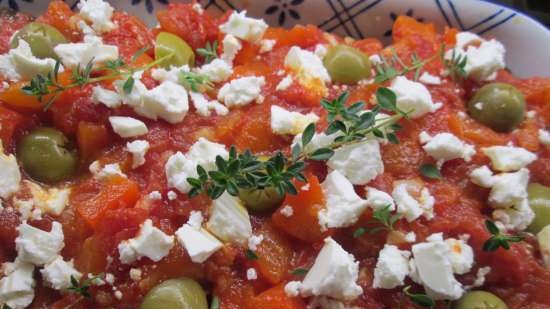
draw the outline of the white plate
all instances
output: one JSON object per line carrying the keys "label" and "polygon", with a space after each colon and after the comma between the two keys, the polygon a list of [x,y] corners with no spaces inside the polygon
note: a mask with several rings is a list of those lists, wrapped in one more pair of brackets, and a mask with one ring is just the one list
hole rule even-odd
{"label": "white plate", "polygon": [[[325,30],[358,38],[373,36],[383,39],[387,44],[391,36],[391,25],[397,15],[408,15],[426,22],[433,22],[441,29],[448,25],[462,30],[474,32],[489,37],[495,37],[507,47],[507,64],[514,73],[520,76],[550,76],[550,62],[547,57],[550,50],[550,32],[545,26],[525,15],[497,4],[476,0],[201,0],[201,4],[217,15],[229,9],[246,9],[251,15],[264,18],[270,25],[290,27],[296,24],[315,24]],[[155,11],[166,7],[169,0],[112,0],[113,6],[140,17],[152,27],[156,24]],[[0,0],[0,6],[9,6],[37,15],[44,10],[49,2],[45,0]],[[66,0],[74,7],[79,0]]]}

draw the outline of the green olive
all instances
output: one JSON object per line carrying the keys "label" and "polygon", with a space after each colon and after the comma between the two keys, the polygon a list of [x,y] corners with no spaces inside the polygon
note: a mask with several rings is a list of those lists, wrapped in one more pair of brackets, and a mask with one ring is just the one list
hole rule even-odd
{"label": "green olive", "polygon": [[37,22],[33,22],[28,24],[18,31],[16,33],[13,37],[10,44],[11,48],[16,48],[19,44],[19,40],[23,40],[28,43],[34,56],[41,58],[50,58],[59,59],[54,51],[54,47],[59,44],[68,42],[61,32],[55,28],[49,25]]}
{"label": "green olive", "polygon": [[156,36],[155,51],[155,59],[160,59],[173,54],[159,64],[163,67],[168,68],[171,66],[179,66],[186,65],[193,66],[195,59],[195,55],[191,47],[186,42],[176,35],[166,32],[161,32]]}
{"label": "green olive", "polygon": [[261,212],[266,212],[274,209],[281,205],[284,199],[284,196],[279,195],[275,188],[271,187],[259,190],[257,189],[248,189],[239,191],[239,197],[243,202],[248,209],[252,211]]}
{"label": "green olive", "polygon": [[537,183],[532,183],[528,185],[528,196],[529,204],[535,213],[535,217],[534,219],[528,228],[528,231],[536,234],[546,226],[550,224],[550,187],[545,186]]}
{"label": "green olive", "polygon": [[371,64],[368,55],[357,49],[346,45],[337,45],[330,48],[324,58],[324,64],[328,72],[331,77],[332,81],[340,83],[355,83],[363,79],[371,78]]}
{"label": "green olive", "polygon": [[483,291],[469,291],[461,298],[453,304],[452,308],[455,309],[508,309],[508,306],[497,296],[491,293]]}
{"label": "green olive", "polygon": [[205,293],[202,287],[194,280],[187,278],[181,278],[177,279],[171,279],[163,282],[149,291],[143,300],[140,309],[207,309],[208,305]]}
{"label": "green olive", "polygon": [[469,101],[468,108],[469,113],[473,118],[482,123],[499,132],[508,132],[514,129],[523,121],[525,114],[525,100],[523,94],[516,88],[510,84],[500,83],[492,83],[484,86],[477,91],[473,98]]}
{"label": "green olive", "polygon": [[37,128],[26,135],[17,143],[17,156],[25,172],[32,178],[42,182],[49,183],[57,182],[69,178],[75,171],[78,164],[78,156],[71,143],[67,137],[61,132],[52,128]]}

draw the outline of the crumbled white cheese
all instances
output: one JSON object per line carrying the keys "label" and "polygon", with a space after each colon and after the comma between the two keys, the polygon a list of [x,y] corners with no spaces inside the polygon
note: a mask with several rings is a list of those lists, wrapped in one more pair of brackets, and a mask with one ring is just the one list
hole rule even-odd
{"label": "crumbled white cheese", "polygon": [[471,171],[469,175],[470,179],[473,183],[478,185],[482,187],[489,188],[493,186],[494,182],[493,173],[489,168],[489,167],[485,165],[476,168]]}
{"label": "crumbled white cheese", "polygon": [[322,189],[326,198],[326,207],[318,212],[318,220],[321,226],[325,228],[337,228],[349,226],[355,223],[368,205],[366,200],[361,199],[354,190],[353,186],[347,178],[338,171],[336,170],[327,175],[326,179],[322,184]]}
{"label": "crumbled white cheese", "polygon": [[196,169],[197,165],[201,165],[207,172],[216,168],[215,160],[218,155],[227,160],[229,154],[224,145],[211,142],[203,138],[199,138],[185,155],[180,152],[178,152],[169,158],[165,165],[165,171],[169,187],[174,188],[183,193],[188,193],[191,187],[187,180],[189,177],[193,178],[198,176]]}
{"label": "crumbled white cheese", "polygon": [[416,233],[411,231],[404,235],[404,237],[405,241],[409,243],[413,243],[416,242]]}
{"label": "crumbled white cheese", "polygon": [[550,145],[550,131],[549,131],[545,129],[539,129],[538,134],[539,139],[540,143],[546,146]]}
{"label": "crumbled white cheese", "polygon": [[486,275],[490,273],[491,269],[491,267],[487,267],[489,266],[485,267],[481,267],[477,270],[476,277],[474,281],[471,285],[467,286],[466,285],[466,289],[472,289],[478,287],[480,287],[484,285],[486,280]]}
{"label": "crumbled white cheese", "polygon": [[21,175],[17,161],[14,155],[10,154],[10,155],[5,154],[2,146],[2,142],[0,140],[0,198],[6,199],[19,190],[21,179]]}
{"label": "crumbled white cheese", "polygon": [[137,281],[141,280],[142,276],[142,270],[138,268],[131,268],[129,272],[129,276],[133,281]]}
{"label": "crumbled white cheese", "polygon": [[503,224],[505,229],[510,230],[522,230],[526,229],[529,225],[535,218],[535,213],[529,205],[528,200],[525,198],[511,207],[504,209],[498,209],[493,212],[492,215],[493,218]]}
{"label": "crumbled white cheese", "polygon": [[324,245],[315,260],[314,264],[308,272],[299,287],[302,296],[306,297],[311,296],[326,296],[341,300],[353,300],[362,294],[363,290],[356,282],[358,278],[359,269],[359,265],[354,256],[345,251],[339,244],[329,237],[325,239]]}
{"label": "crumbled white cheese", "polygon": [[189,217],[187,224],[196,229],[197,229],[201,228],[204,218],[201,211],[191,211]]}
{"label": "crumbled white cheese", "polygon": [[80,0],[78,6],[80,11],[80,15],[86,20],[90,22],[93,29],[99,33],[107,32],[116,28],[116,26],[111,20],[114,10],[114,9],[108,2],[101,0]]}
{"label": "crumbled white cheese", "polygon": [[146,134],[148,131],[147,126],[141,121],[137,119],[129,117],[117,116],[109,116],[109,121],[115,133],[124,138],[134,137]]}
{"label": "crumbled white cheese", "polygon": [[550,268],[550,225],[548,225],[542,229],[537,235],[537,239],[539,246],[540,251],[545,265],[548,268]]}
{"label": "crumbled white cheese", "polygon": [[390,88],[397,96],[396,104],[399,109],[406,112],[410,112],[409,117],[413,119],[418,118],[428,113],[432,113],[441,107],[441,103],[433,103],[431,94],[423,84],[409,80],[403,76],[397,76],[392,82]]}
{"label": "crumbled white cheese", "polygon": [[283,135],[295,135],[300,133],[304,131],[307,126],[312,123],[316,123],[320,118],[314,113],[303,114],[298,112],[292,112],[285,109],[281,107],[276,105],[271,105],[271,127],[272,131],[276,134]]}
{"label": "crumbled white cheese", "polygon": [[328,50],[326,46],[322,44],[318,44],[315,46],[314,53],[314,54],[318,56],[321,59],[323,59],[326,55],[328,52]]}
{"label": "crumbled white cheese", "polygon": [[176,199],[177,199],[177,193],[174,191],[168,191],[167,196],[168,200],[172,201]]}
{"label": "crumbled white cheese", "polygon": [[144,164],[146,160],[145,161],[145,156],[150,146],[149,142],[145,140],[134,140],[136,141],[128,142],[126,145],[126,150],[132,154],[132,168],[136,168]]}
{"label": "crumbled white cheese", "polygon": [[197,70],[198,73],[207,76],[210,81],[216,83],[223,82],[229,78],[233,73],[233,69],[230,64],[223,60],[218,58],[216,58],[209,63],[202,66]]}
{"label": "crumbled white cheese", "polygon": [[[488,41],[472,33],[461,32],[457,34],[457,47],[446,52],[445,59],[449,60],[452,59],[454,51],[455,57],[462,56],[467,56],[467,61],[464,69],[469,77],[479,81],[486,81],[495,79],[497,71],[506,67],[505,58],[506,49],[501,43],[494,39]],[[476,42],[480,42],[479,46],[472,45],[470,44]]]}
{"label": "crumbled white cheese", "polygon": [[78,281],[83,275],[75,269],[72,260],[68,262],[64,261],[62,256],[58,256],[55,260],[45,265],[43,269],[40,270],[41,275],[45,285],[56,290],[65,290],[71,286],[71,277],[73,277]]}
{"label": "crumbled white cheese", "polygon": [[264,240],[264,236],[262,235],[252,235],[248,240],[248,249],[254,251],[256,251],[258,246]]}
{"label": "crumbled white cheese", "polygon": [[[21,77],[17,72],[14,64],[9,53],[4,54],[0,55],[0,76],[2,76],[7,79],[11,81],[18,81]],[[2,84],[2,88],[7,89],[6,85]]]}
{"label": "crumbled white cheese", "polygon": [[46,213],[58,216],[60,215],[68,204],[71,191],[71,188],[45,188],[33,182],[25,180],[25,185],[29,188],[32,195],[32,200],[35,207]]}
{"label": "crumbled white cheese", "polygon": [[482,148],[482,152],[486,155],[491,159],[492,168],[497,171],[506,172],[516,171],[520,169],[525,167],[537,159],[537,155],[525,149],[520,147],[504,146],[494,146],[490,147]]}
{"label": "crumbled white cheese", "polygon": [[419,81],[427,85],[440,85],[442,82],[440,77],[435,75],[433,75],[428,72],[424,72],[419,78]]}
{"label": "crumbled white cheese", "polygon": [[252,228],[249,215],[239,198],[232,196],[225,192],[221,197],[213,201],[209,220],[206,224],[207,229],[217,237],[225,242],[235,242],[241,244],[245,244],[252,235]]}
{"label": "crumbled white cheese", "polygon": [[271,51],[276,44],[277,42],[276,40],[268,39],[263,39],[259,41],[260,46],[259,53],[266,53]]}
{"label": "crumbled white cheese", "polygon": [[34,267],[32,264],[19,261],[12,263],[4,263],[3,266],[5,276],[0,281],[0,304],[4,304],[13,309],[23,309],[29,306],[32,302],[34,298],[34,288],[36,283],[33,277]]}
{"label": "crumbled white cheese", "polygon": [[221,32],[232,35],[239,38],[253,43],[261,40],[268,26],[262,19],[257,19],[251,18],[246,16],[246,11],[242,11],[240,12],[234,11],[230,16],[227,22],[219,26]]}
{"label": "crumbled white cheese", "polygon": [[192,8],[192,9],[199,14],[203,14],[204,13],[204,9],[202,7],[200,3],[193,3]]}
{"label": "crumbled white cheese", "polygon": [[285,294],[290,297],[295,297],[299,295],[300,293],[301,282],[297,281],[291,281],[287,283],[284,288]]}
{"label": "crumbled white cheese", "polygon": [[454,135],[450,133],[439,133],[432,137],[426,131],[422,131],[419,136],[421,142],[426,153],[435,159],[439,168],[447,161],[460,158],[467,162],[471,160],[472,156],[476,153],[475,146],[465,143]]}
{"label": "crumbled white cheese", "polygon": [[369,56],[369,58],[370,62],[374,65],[377,65],[382,63],[382,60],[380,56],[376,54]]}
{"label": "crumbled white cheese", "polygon": [[[191,259],[195,263],[202,263],[207,260],[210,256],[223,247],[223,244],[211,234],[211,233],[199,226],[192,226],[196,224],[189,222],[178,229],[175,234],[181,245],[185,248]],[[190,217],[190,221],[192,221]]]}
{"label": "crumbled white cheese", "polygon": [[171,81],[165,81],[158,86],[146,92],[142,95],[141,106],[132,106],[139,115],[155,120],[159,118],[163,119],[172,124],[181,122],[187,113],[189,108],[187,91],[184,87]]}
{"label": "crumbled white cheese", "polygon": [[172,66],[168,69],[169,70],[162,68],[156,68],[152,69],[151,74],[152,78],[160,82],[170,81],[175,83],[179,83],[180,79],[181,72],[190,72],[190,69],[188,65],[183,65],[178,67]]}
{"label": "crumbled white cheese", "polygon": [[149,193],[149,196],[148,194],[149,199],[154,200],[161,200],[162,198],[162,194],[158,191],[153,191]]}
{"label": "crumbled white cheese", "polygon": [[117,108],[121,106],[122,100],[118,93],[114,91],[106,89],[100,86],[94,86],[92,89],[92,94],[91,98],[93,102],[97,104],[99,103],[103,104],[109,108]]}
{"label": "crumbled white cheese", "polygon": [[379,254],[376,266],[374,272],[373,287],[378,288],[391,289],[404,284],[404,280],[409,272],[409,265],[410,251],[399,250],[396,246],[386,244]]}
{"label": "crumbled white cheese", "polygon": [[56,61],[51,58],[41,59],[34,56],[28,43],[20,38],[17,48],[11,49],[9,52],[10,57],[15,69],[20,77],[26,79],[30,79],[38,74],[47,75],[50,71],[54,69]]}
{"label": "crumbled white cheese", "polygon": [[113,295],[114,295],[117,300],[121,300],[123,297],[123,295],[121,291],[117,290],[115,290]]}
{"label": "crumbled white cheese", "polygon": [[420,191],[420,196],[418,199],[412,196],[409,191],[414,189],[410,183],[402,182],[394,186],[392,193],[392,197],[397,205],[397,212],[405,217],[408,222],[411,222],[423,215],[426,219],[433,219],[433,207],[435,203],[435,200],[426,187],[422,188]]}
{"label": "crumbled white cheese", "polygon": [[277,84],[276,89],[278,91],[283,91],[287,89],[292,85],[293,81],[292,77],[291,75],[287,75]]}
{"label": "crumbled white cheese", "polygon": [[503,173],[493,176],[493,185],[489,197],[489,204],[494,207],[499,208],[507,208],[516,205],[526,198],[527,198],[527,192],[526,190],[529,178],[529,169],[523,168],[518,171],[513,173]]}
{"label": "crumbled white cheese", "polygon": [[371,181],[378,175],[384,172],[384,165],[381,156],[379,142],[375,140],[367,140],[352,144],[345,145],[337,149],[332,157],[328,160],[327,165],[331,169],[336,170],[343,174],[353,185],[363,185]]}
{"label": "crumbled white cheese", "polygon": [[130,264],[138,260],[143,257],[146,257],[155,262],[159,261],[167,255],[174,245],[174,236],[167,235],[162,231],[156,227],[153,226],[151,219],[147,219],[141,226],[138,234],[136,237],[120,242],[118,246],[118,249],[120,257],[120,261],[124,264]]}
{"label": "crumbled white cheese", "polygon": [[389,206],[388,210],[392,211],[395,210],[395,203],[391,196],[387,193],[376,189],[371,187],[366,187],[367,197],[367,202],[368,206],[374,210],[378,210],[383,209]]}
{"label": "crumbled white cheese", "polygon": [[79,64],[83,69],[91,60],[96,65],[111,60],[116,60],[119,56],[118,46],[108,45],[97,42],[88,42],[86,43],[69,43],[59,44],[54,47],[54,52],[58,55],[62,62],[67,67],[77,67]]}
{"label": "crumbled white cheese", "polygon": [[286,217],[290,217],[292,216],[294,212],[293,208],[289,205],[285,205],[282,209],[281,207],[280,213],[284,216]]}
{"label": "crumbled white cheese", "polygon": [[52,262],[57,256],[64,246],[64,237],[62,227],[59,222],[53,221],[51,231],[48,232],[34,227],[24,222],[17,228],[19,234],[15,241],[16,247],[18,254],[18,260],[35,264],[35,265],[40,266]]}
{"label": "crumbled white cheese", "polygon": [[247,273],[246,274],[247,276],[247,280],[256,280],[258,277],[257,272],[254,268],[251,268],[247,269]]}
{"label": "crumbled white cheese", "polygon": [[265,78],[263,77],[248,76],[235,79],[223,85],[220,89],[217,97],[219,101],[224,103],[228,107],[237,107],[246,105],[258,99],[261,94],[261,89],[265,84]]}
{"label": "crumbled white cheese", "polygon": [[233,60],[238,53],[242,48],[242,45],[236,37],[230,34],[229,34],[224,37],[224,38],[222,42],[223,44],[223,50],[222,55],[219,57],[230,64],[234,61]]}
{"label": "crumbled white cheese", "polygon": [[106,164],[105,166],[101,167],[100,168],[100,163],[98,161],[94,161],[89,167],[90,172],[93,174],[96,179],[101,180],[105,180],[110,178],[114,176],[118,176],[123,178],[127,178],[127,177],[122,171],[119,163]]}
{"label": "crumbled white cheese", "polygon": [[309,79],[317,79],[323,82],[330,82],[330,77],[320,58],[315,54],[294,45],[285,56],[284,66],[294,71],[305,83],[309,83]]}
{"label": "crumbled white cheese", "polygon": [[[318,149],[323,148],[328,146],[339,136],[341,136],[341,132],[338,132],[328,135],[324,133],[315,133],[313,137],[309,143],[308,143],[304,149],[305,152],[310,153]],[[292,146],[302,142],[302,134],[297,134],[293,140]]]}
{"label": "crumbled white cheese", "polygon": [[229,112],[228,108],[216,100],[208,100],[202,93],[190,91],[189,94],[196,110],[199,115],[206,117],[211,115],[211,110],[215,111],[217,115],[227,115]]}
{"label": "crumbled white cheese", "polygon": [[451,262],[453,271],[456,274],[465,274],[470,271],[473,265],[474,261],[474,253],[472,247],[467,244],[464,239],[447,238],[449,239],[444,240],[449,247],[450,251],[449,258]]}

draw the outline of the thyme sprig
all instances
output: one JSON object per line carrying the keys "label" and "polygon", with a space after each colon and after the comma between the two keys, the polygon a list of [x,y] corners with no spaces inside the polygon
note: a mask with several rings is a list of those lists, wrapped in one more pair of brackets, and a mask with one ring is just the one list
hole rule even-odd
{"label": "thyme sprig", "polygon": [[70,282],[71,284],[69,288],[67,288],[67,291],[71,293],[78,294],[83,297],[88,299],[91,298],[91,294],[89,292],[90,286],[97,282],[98,280],[102,280],[104,276],[104,274],[98,274],[98,275],[88,278],[81,282],[73,276],[70,277]]}
{"label": "thyme sprig", "polygon": [[206,75],[190,71],[185,71],[181,70],[179,74],[179,82],[188,90],[196,92],[204,92],[212,89],[214,85]]}
{"label": "thyme sprig", "polygon": [[430,297],[425,294],[419,293],[414,293],[410,292],[410,286],[408,286],[403,289],[403,293],[415,304],[422,307],[427,308],[431,308],[435,306],[435,301]]}
{"label": "thyme sprig", "polygon": [[[236,148],[231,146],[227,160],[218,155],[215,161],[216,168],[208,172],[203,166],[197,165],[197,177],[191,177],[187,180],[191,187],[189,194],[190,198],[205,192],[212,199],[217,199],[226,191],[231,195],[236,196],[241,189],[262,190],[268,188],[274,188],[282,197],[286,194],[297,194],[297,190],[294,184],[294,180],[305,182],[308,181],[302,173],[308,160],[323,161],[329,160],[333,156],[335,151],[341,147],[363,141],[370,134],[379,137],[385,137],[392,142],[399,143],[395,132],[401,127],[395,124],[400,118],[407,117],[407,113],[398,109],[396,105],[396,96],[389,88],[379,88],[376,94],[378,104],[370,111],[364,110],[365,103],[357,102],[347,107],[346,102],[350,94],[345,92],[334,100],[330,101],[324,100],[320,103],[328,112],[329,124],[324,134],[334,134],[335,138],[333,142],[327,146],[317,149],[311,149],[307,147],[312,141],[316,133],[316,124],[309,124],[303,131],[301,141],[295,144],[291,150],[291,155],[287,157],[281,150],[277,152],[266,160],[262,160],[248,151],[237,153]],[[383,110],[390,111],[395,115],[376,119],[377,115]]]}
{"label": "thyme sprig", "polygon": [[204,48],[199,48],[196,50],[197,54],[201,55],[204,59],[204,63],[209,63],[218,56],[217,53],[218,44],[217,40],[212,42],[207,42]]}
{"label": "thyme sprig", "polygon": [[454,48],[452,51],[450,60],[446,56],[446,48],[443,44],[440,52],[440,57],[443,64],[446,70],[448,75],[455,80],[460,80],[467,77],[467,73],[465,69],[468,60],[467,55],[459,53],[458,54]]}
{"label": "thyme sprig", "polygon": [[422,68],[426,65],[439,57],[439,53],[425,59],[421,59],[415,52],[411,55],[411,64],[407,65],[404,60],[400,58],[395,49],[391,48],[390,47],[391,57],[387,58],[380,55],[381,63],[375,65],[376,74],[374,81],[377,83],[382,83],[398,76],[406,75],[410,72],[414,72],[414,81],[419,79]]}
{"label": "thyme sprig", "polygon": [[524,238],[523,236],[515,235],[507,235],[502,233],[493,221],[489,220],[486,220],[485,223],[487,230],[493,235],[483,244],[483,250],[490,252],[495,251],[501,247],[506,250],[510,250],[510,243],[521,242]]}
{"label": "thyme sprig", "polygon": [[[88,84],[96,83],[104,80],[115,79],[124,79],[123,90],[127,93],[131,92],[134,84],[134,78],[131,76],[136,72],[147,70],[157,65],[166,59],[172,57],[174,54],[169,54],[138,68],[131,67],[120,58],[113,60],[107,61],[101,66],[94,68],[93,58],[83,67],[79,65],[71,70],[71,74],[70,83],[64,85],[58,80],[61,64],[58,60],[53,69],[46,74],[39,74],[33,77],[28,84],[22,87],[22,91],[27,95],[36,97],[38,101],[44,104],[43,110],[47,110],[64,91],[78,87],[82,87]],[[145,51],[139,50],[134,56]]]}
{"label": "thyme sprig", "polygon": [[398,214],[392,214],[391,205],[387,205],[374,211],[372,220],[367,222],[367,226],[358,228],[353,234],[353,237],[356,238],[360,237],[367,233],[372,235],[384,230],[390,231],[394,231],[394,224],[402,217]]}

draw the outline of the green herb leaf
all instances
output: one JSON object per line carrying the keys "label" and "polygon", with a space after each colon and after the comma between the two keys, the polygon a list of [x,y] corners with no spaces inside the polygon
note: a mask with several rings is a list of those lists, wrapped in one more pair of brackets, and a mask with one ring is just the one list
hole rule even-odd
{"label": "green herb leaf", "polygon": [[431,308],[436,305],[435,304],[434,300],[425,294],[419,294],[421,293],[416,294],[410,292],[410,286],[408,286],[403,289],[404,294],[414,303],[419,306],[426,308]]}
{"label": "green herb leaf", "polygon": [[308,157],[312,160],[321,161],[325,161],[329,159],[334,155],[334,151],[332,149],[326,148],[320,148],[311,153]]}
{"label": "green herb leaf", "polygon": [[354,231],[353,236],[354,238],[358,238],[364,235],[367,231],[367,229],[363,227],[361,227],[359,228]]}
{"label": "green herb leaf", "polygon": [[385,88],[381,87],[383,88],[378,88],[376,92],[376,96],[378,104],[379,105],[384,109],[392,111],[396,111],[396,95],[393,91],[388,88]]}
{"label": "green herb leaf", "polygon": [[292,271],[292,275],[299,276],[305,276],[309,270],[310,269],[302,268],[297,268]]}
{"label": "green herb leaf", "polygon": [[431,164],[423,164],[422,166],[421,164],[420,171],[421,173],[424,177],[432,179],[440,179],[443,177],[442,176],[438,168],[435,166]]}
{"label": "green herb leaf", "polygon": [[492,252],[497,250],[498,248],[502,248],[506,250],[510,250],[510,243],[515,243],[520,242],[525,238],[518,235],[507,235],[502,233],[494,222],[490,220],[486,220],[485,223],[487,230],[493,235],[483,244],[483,250],[488,252]]}
{"label": "green herb leaf", "polygon": [[304,147],[311,142],[316,130],[316,127],[314,123],[310,123],[305,129],[302,134],[302,146]]}
{"label": "green herb leaf", "polygon": [[135,81],[133,77],[131,75],[124,83],[122,88],[125,94],[129,94],[132,92],[134,85]]}
{"label": "green herb leaf", "polygon": [[179,81],[188,91],[199,92],[205,92],[213,87],[213,83],[209,80],[208,76],[201,74],[189,71],[180,71],[179,76]]}
{"label": "green herb leaf", "polygon": [[104,276],[104,274],[98,274],[98,275],[88,278],[81,283],[73,276],[70,277],[70,282],[71,284],[69,288],[67,288],[67,291],[71,293],[78,294],[87,299],[91,298],[91,294],[89,293],[89,289],[92,284],[98,280],[102,279]]}
{"label": "green herb leaf", "polygon": [[258,260],[259,257],[257,255],[254,251],[248,249],[246,252],[246,257],[250,260]]}
{"label": "green herb leaf", "polygon": [[207,42],[204,48],[197,48],[196,53],[204,58],[204,62],[206,63],[210,63],[213,59],[217,58],[217,51],[218,43],[219,42],[216,41],[212,42]]}
{"label": "green herb leaf", "polygon": [[213,296],[211,302],[210,307],[208,308],[213,309],[219,309],[220,304],[219,299],[217,296]]}

